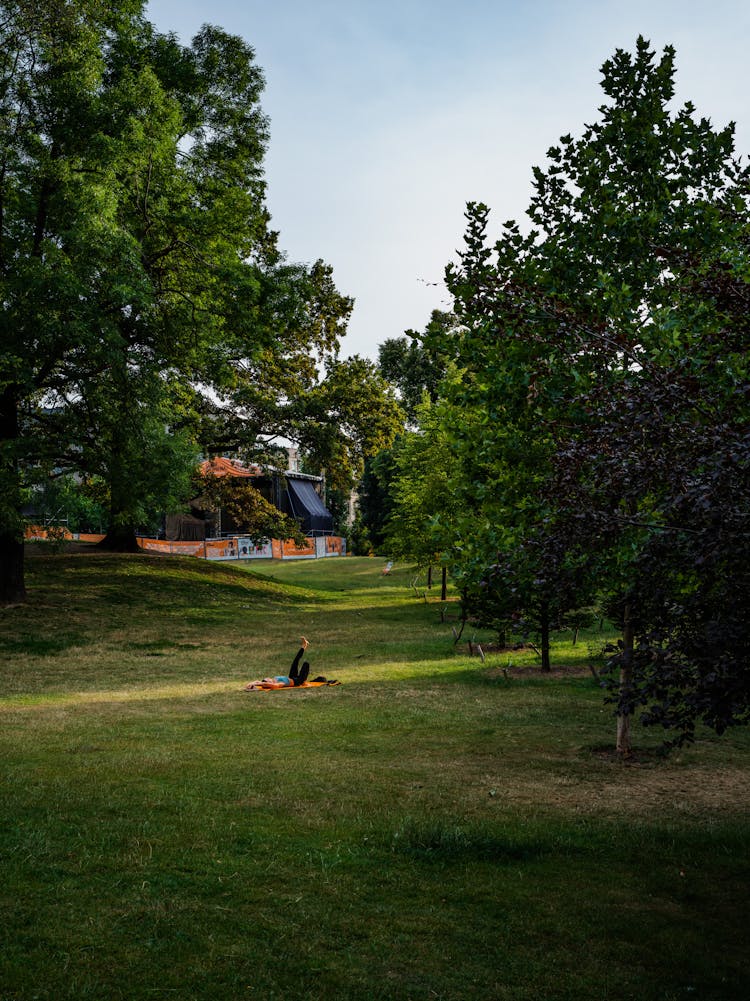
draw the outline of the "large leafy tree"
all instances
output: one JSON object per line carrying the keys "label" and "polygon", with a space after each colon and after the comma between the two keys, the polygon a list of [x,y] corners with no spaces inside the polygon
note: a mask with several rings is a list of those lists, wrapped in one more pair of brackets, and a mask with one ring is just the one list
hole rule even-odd
{"label": "large leafy tree", "polygon": [[0,276],[2,295],[0,327],[0,601],[24,599],[21,521],[22,491],[21,461],[41,463],[54,452],[41,419],[52,395],[66,391],[74,370],[114,335],[113,317],[126,308],[132,297],[127,287],[104,278],[114,260],[123,265],[130,255],[130,242],[117,224],[118,202],[112,191],[117,157],[112,145],[124,124],[122,114],[104,114],[104,54],[113,35],[131,30],[138,15],[138,4],[52,1],[43,5],[23,0],[5,0],[0,8]]}
{"label": "large leafy tree", "polygon": [[[98,473],[109,482],[110,523],[105,545],[111,548],[136,548],[135,528],[143,523],[141,513],[161,496],[162,508],[179,501],[196,448],[190,452],[185,441],[198,393],[186,393],[180,384],[222,383],[231,378],[237,359],[260,353],[286,332],[271,329],[276,314],[268,300],[278,295],[280,259],[264,205],[262,162],[267,129],[258,105],[263,80],[248,44],[215,28],[205,27],[187,48],[155,32],[147,22],[139,22],[134,31],[116,36],[107,49],[105,91],[108,103],[120,108],[127,102],[126,128],[119,137],[114,186],[117,202],[117,221],[133,252],[128,284],[129,302],[115,317],[115,338],[100,343],[67,392],[61,412],[76,448],[86,445],[78,460],[90,473]],[[108,279],[119,279],[114,261]],[[170,430],[158,433],[158,421]],[[175,390],[182,406],[175,408]]]}
{"label": "large leafy tree", "polygon": [[334,361],[328,367],[325,379],[309,394],[299,427],[298,439],[314,467],[325,467],[327,482],[334,488],[350,490],[362,475],[365,459],[390,446],[403,427],[403,412],[373,362],[357,356]]}
{"label": "large leafy tree", "polygon": [[[134,529],[159,501],[167,508],[184,498],[197,445],[209,447],[230,429],[232,416],[242,410],[242,446],[253,448],[262,429],[282,430],[303,426],[308,395],[317,424],[340,419],[343,405],[336,407],[336,351],[352,302],[338,294],[326,265],[289,265],[278,250],[265,205],[262,161],[268,130],[258,102],[264,80],[247,43],[216,28],[204,27],[189,47],[156,32],[143,17],[140,0],[52,0],[43,6],[28,0],[2,0],[0,36],[0,268],[3,296],[0,356],[0,601],[24,598],[21,512],[24,486],[53,466],[76,468],[105,481],[110,514],[107,544],[120,549],[135,545]],[[320,381],[310,371],[312,354],[329,359],[331,408],[323,414]],[[370,429],[348,423],[345,441],[360,433],[347,454],[354,467]],[[337,449],[324,452],[333,464]],[[231,405],[217,410],[217,398]]]}

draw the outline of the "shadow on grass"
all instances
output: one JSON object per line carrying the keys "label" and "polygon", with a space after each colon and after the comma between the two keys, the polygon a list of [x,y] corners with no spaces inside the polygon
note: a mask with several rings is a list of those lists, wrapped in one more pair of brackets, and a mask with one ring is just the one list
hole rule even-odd
{"label": "shadow on grass", "polygon": [[88,641],[83,633],[71,632],[69,633],[59,633],[49,636],[41,636],[36,633],[23,635],[16,637],[0,637],[0,653],[11,654],[23,654],[42,657],[59,655],[74,647],[82,645]]}
{"label": "shadow on grass", "polygon": [[631,830],[625,831],[606,821],[582,821],[572,825],[555,818],[530,824],[520,820],[518,824],[499,826],[490,822],[457,823],[445,818],[416,818],[406,816],[393,830],[381,832],[382,845],[393,854],[424,862],[443,862],[486,861],[502,864],[549,859],[596,859],[608,857],[614,842],[627,861],[638,864],[646,851],[656,859],[678,859],[691,864],[708,849],[718,858],[746,859],[750,840],[746,824],[731,818],[718,825],[710,824],[687,829],[680,825],[634,823]]}
{"label": "shadow on grass", "polygon": [[[60,590],[68,597],[73,579],[80,599],[103,597],[113,602],[151,603],[154,597],[162,601],[179,599],[180,603],[192,603],[205,586],[228,595],[247,596],[248,591],[275,601],[286,599],[286,587],[259,575],[238,573],[235,568],[181,557],[111,554],[95,558],[76,556],[47,557],[29,562],[28,578],[32,591],[39,587],[44,589],[45,597]],[[191,586],[198,589],[197,595],[190,590]],[[126,584],[128,593],[122,594]]]}
{"label": "shadow on grass", "polygon": [[405,818],[392,834],[388,846],[393,853],[424,861],[444,862],[473,860],[492,861],[500,864],[532,860],[546,855],[579,854],[583,848],[572,843],[562,844],[559,838],[548,836],[525,837],[479,824],[459,825],[439,820],[425,820]]}
{"label": "shadow on grass", "polygon": [[[354,675],[347,683],[389,685],[394,685],[406,682],[452,684],[467,688],[510,693],[524,688],[557,689],[570,686],[588,691],[601,693],[601,686],[589,673],[582,671],[572,671],[568,673],[545,674],[540,671],[529,671],[517,676],[511,675],[491,674],[492,666],[476,666],[474,662],[462,655],[455,655],[451,650],[431,652],[430,661],[425,660],[423,651],[415,650],[412,657],[408,652],[398,661],[399,666],[416,662],[419,666],[409,671],[400,670],[393,678],[385,677],[359,679]],[[389,669],[389,662],[376,663],[378,670]]]}

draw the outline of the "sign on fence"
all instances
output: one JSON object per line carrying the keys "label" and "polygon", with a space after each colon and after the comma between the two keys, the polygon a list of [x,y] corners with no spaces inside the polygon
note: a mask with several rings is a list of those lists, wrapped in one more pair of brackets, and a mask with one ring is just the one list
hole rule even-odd
{"label": "sign on fence", "polygon": [[255,544],[251,539],[244,537],[234,537],[225,539],[214,539],[202,541],[170,541],[140,538],[139,543],[144,550],[166,554],[195,556],[217,561],[276,558],[281,559],[322,558],[329,556],[344,555],[346,551],[345,540],[339,537],[320,537],[307,539],[305,546],[299,546],[290,540],[271,540],[261,544]]}

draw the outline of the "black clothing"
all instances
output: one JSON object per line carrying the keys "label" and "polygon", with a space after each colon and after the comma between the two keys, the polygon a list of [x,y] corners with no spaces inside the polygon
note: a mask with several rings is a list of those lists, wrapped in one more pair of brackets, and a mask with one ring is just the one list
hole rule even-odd
{"label": "black clothing", "polygon": [[300,648],[293,661],[288,675],[294,687],[299,687],[307,680],[310,670],[310,664],[306,661],[299,668],[299,663],[304,653],[304,648]]}

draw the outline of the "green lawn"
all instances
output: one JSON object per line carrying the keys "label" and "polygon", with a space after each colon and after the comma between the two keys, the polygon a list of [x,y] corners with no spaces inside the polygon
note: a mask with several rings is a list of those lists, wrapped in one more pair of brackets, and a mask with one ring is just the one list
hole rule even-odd
{"label": "green lawn", "polygon": [[[626,766],[600,750],[614,740],[614,720],[585,664],[603,636],[596,632],[557,647],[552,662],[581,669],[540,678],[533,653],[489,655],[485,663],[453,644],[452,620],[441,621],[439,587],[427,592],[408,566],[381,578],[382,561],[354,558],[228,566],[178,558],[44,555],[28,559],[30,602],[0,613],[0,740],[2,744],[0,1001],[47,999],[353,999],[693,1001],[750,997],[747,931],[750,881],[750,739],[745,731],[710,737],[664,760],[653,753],[661,735],[635,729],[640,758]],[[286,670],[301,632],[310,637],[312,670],[343,682],[329,689],[245,694],[245,680]]]}

